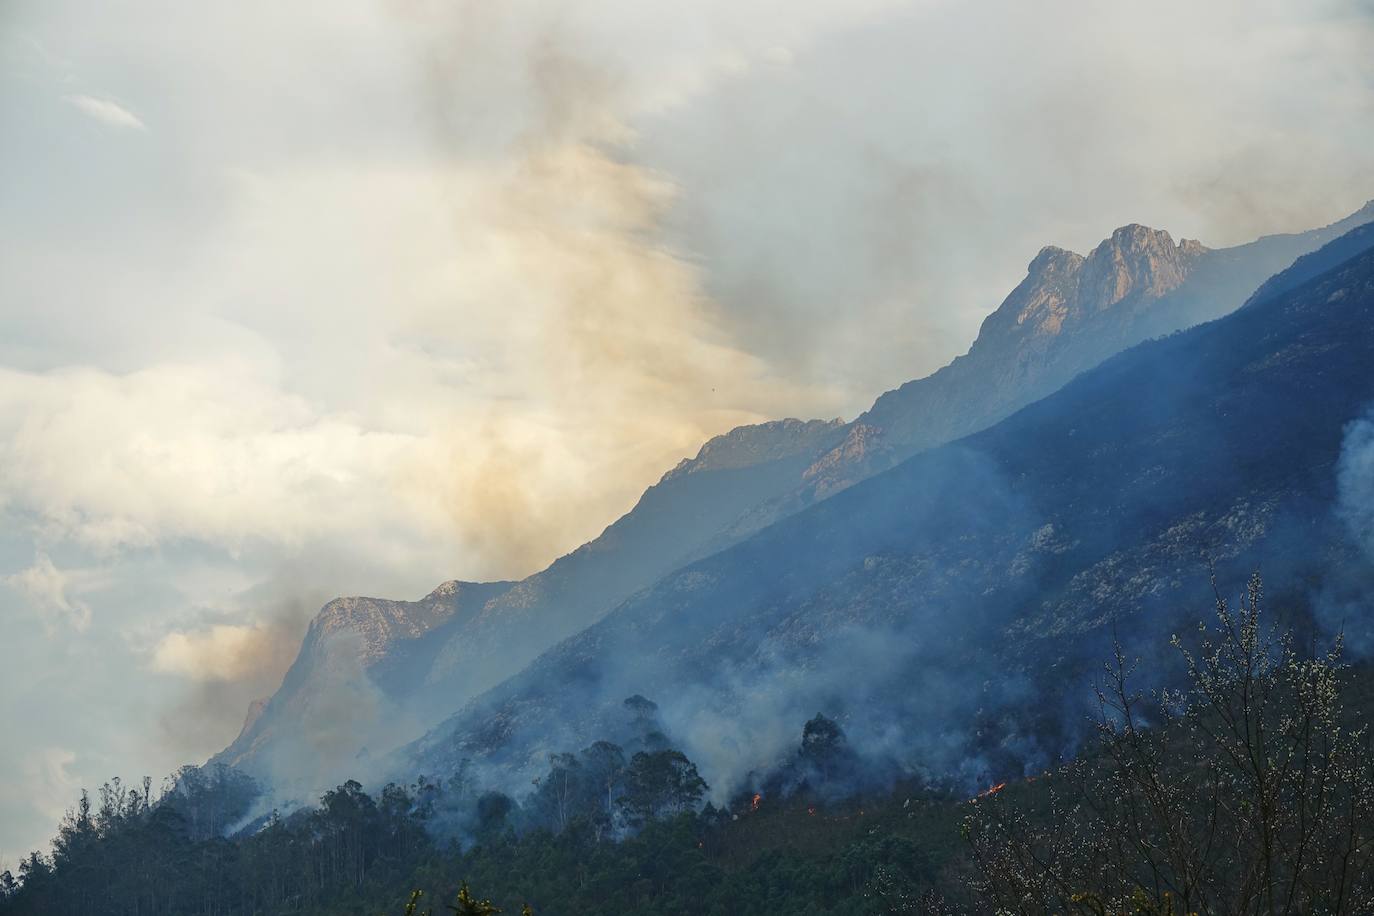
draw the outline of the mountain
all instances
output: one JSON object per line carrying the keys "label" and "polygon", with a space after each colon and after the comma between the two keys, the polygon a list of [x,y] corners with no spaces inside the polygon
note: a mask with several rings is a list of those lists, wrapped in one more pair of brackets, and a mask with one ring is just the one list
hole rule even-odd
{"label": "mountain", "polygon": [[782,494],[816,457],[842,436],[841,422],[788,420],[739,428],[709,441],[694,459],[682,462],[643,494],[636,507],[587,544],[554,562],[549,568],[518,583],[447,583],[415,602],[368,598],[335,598],[318,613],[279,689],[257,714],[249,717],[236,740],[209,761],[236,766],[277,786],[313,791],[316,778],[338,769],[359,771],[358,757],[414,738],[475,694],[508,676],[545,648],[590,623],[618,603],[687,560],[696,546],[715,534],[750,500]]}
{"label": "mountain", "polygon": [[989,426],[1133,343],[1234,309],[1266,277],[1353,226],[1374,219],[1374,203],[1331,227],[1215,250],[1138,225],[1122,227],[1085,256],[1047,247],[1030,263],[1027,276],[985,322],[969,352],[938,372],[879,397],[872,408],[853,422],[784,420],[739,428],[713,439],[646,491],[635,507],[596,538],[520,583],[446,584],[416,603],[365,598],[338,599],[321,610],[281,687],[214,761],[232,764],[276,783],[309,783],[323,768],[378,752],[420,734],[472,698],[519,670],[546,648],[594,623],[614,607],[675,569],[724,549],[920,451]]}
{"label": "mountain", "polygon": [[970,350],[938,371],[881,395],[871,408],[846,427],[845,439],[810,465],[796,485],[780,497],[759,500],[697,554],[702,557],[923,450],[984,428],[1065,385],[1070,379],[1131,345],[1224,315],[1241,304],[1259,284],[1300,257],[1374,219],[1373,200],[1351,215],[1327,227],[1297,234],[1272,235],[1234,248],[1210,249],[1191,239],[1175,243],[1169,233],[1135,224],[1119,228],[1086,256],[1048,245],[1029,264],[1026,277],[984,322]]}
{"label": "mountain", "polygon": [[1289,266],[1293,260],[1374,219],[1373,200],[1351,216],[1325,228],[1294,235],[1273,235],[1233,248],[1211,250],[1190,239],[1175,243],[1168,233],[1136,224],[1119,228],[1085,257],[1053,246],[1046,247],[1029,263],[1027,276],[983,323],[971,350],[937,372],[882,395],[853,425],[881,430],[890,447],[879,462],[860,462],[854,480],[921,450],[982,429],[1057,389],[1074,377],[1133,344],[1220,317],[1240,305],[1262,281]]}
{"label": "mountain", "polygon": [[[1069,701],[1119,639],[1129,651],[1151,651],[1208,613],[1210,564],[1228,591],[1257,565],[1280,594],[1270,602],[1310,625],[1340,607],[1347,633],[1367,641],[1374,618],[1343,603],[1344,590],[1374,581],[1370,560],[1350,537],[1338,503],[1341,454],[1348,432],[1374,399],[1374,227],[1367,224],[1273,280],[1270,294],[1219,320],[1132,348],[987,430],[923,453],[661,580],[477,700],[410,748],[394,765],[408,772],[447,773],[465,758],[513,780],[542,770],[548,753],[628,735],[622,699],[636,694],[658,701],[661,726],[723,794],[773,762],[817,710],[842,722],[854,746],[898,763],[972,781],[1035,772],[1075,746],[1084,711]],[[1066,290],[1076,262],[1055,252]],[[1356,250],[1355,256],[1313,277],[1314,270]]]}

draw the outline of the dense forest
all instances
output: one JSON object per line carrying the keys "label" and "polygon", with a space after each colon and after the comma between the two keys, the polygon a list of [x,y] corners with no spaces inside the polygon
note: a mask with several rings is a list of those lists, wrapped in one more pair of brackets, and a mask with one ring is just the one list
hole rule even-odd
{"label": "dense forest", "polygon": [[1118,651],[1095,688],[1097,739],[1062,767],[976,792],[909,779],[862,791],[851,777],[865,764],[837,722],[819,715],[807,723],[792,757],[723,807],[703,802],[709,788],[696,766],[651,727],[653,704],[641,696],[625,701],[647,729],[631,748],[604,742],[550,759],[548,772],[521,798],[481,789],[466,770],[369,792],[352,780],[324,794],[315,808],[253,816],[260,792],[250,779],[229,768],[184,768],[155,796],[149,779],[132,788],[114,779],[70,809],[48,855],[35,852],[0,878],[0,913],[246,916],[253,914],[513,913],[558,914],[852,914],[981,912],[1184,913],[1369,913],[1374,903],[1374,757],[1369,747],[1370,674],[1341,660],[1339,646],[1301,645],[1261,619],[1262,590],[1257,578],[1237,608],[1218,597],[1215,619],[1189,640],[1175,640],[1180,690],[1141,691],[1136,661]]}

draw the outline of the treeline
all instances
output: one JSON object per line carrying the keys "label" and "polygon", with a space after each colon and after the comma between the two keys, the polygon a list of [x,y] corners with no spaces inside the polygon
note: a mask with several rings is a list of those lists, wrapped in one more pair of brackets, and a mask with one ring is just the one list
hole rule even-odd
{"label": "treeline", "polygon": [[[51,913],[233,916],[276,913],[337,914],[400,912],[410,888],[425,888],[427,900],[440,901],[465,880],[508,913],[528,905],[541,916],[565,913],[772,913],[887,912],[877,903],[856,909],[855,894],[874,899],[934,880],[917,865],[924,859],[913,839],[864,833],[878,828],[877,810],[855,798],[842,806],[824,805],[825,772],[842,777],[842,764],[853,757],[837,724],[819,715],[805,726],[795,759],[781,769],[797,790],[785,805],[750,789],[725,808],[701,803],[708,786],[693,763],[654,729],[646,729],[633,754],[610,742],[598,741],[577,754],[554,754],[548,770],[522,799],[478,788],[465,765],[445,779],[418,778],[412,785],[387,785],[373,796],[352,780],[324,794],[318,807],[249,820],[257,792],[250,779],[229,768],[183,769],[158,799],[147,788],[127,793],[117,781],[102,788],[94,809],[85,794],[63,821],[49,857],[34,853],[21,864],[19,879],[5,878],[0,912],[10,916]],[[647,722],[654,704],[633,696],[626,706]],[[809,835],[811,848],[799,851],[791,841]],[[908,821],[911,812],[894,808],[894,820]],[[953,851],[956,837],[945,830],[944,845]]]}
{"label": "treeline", "polygon": [[1374,701],[1369,670],[1344,666],[1337,645],[1325,654],[1262,625],[1257,577],[1237,609],[1218,598],[1215,622],[1187,642],[1176,641],[1180,689],[1146,693],[1136,687],[1137,666],[1119,649],[1096,688],[1098,737],[1076,759],[1048,773],[1015,779],[975,794],[901,782],[878,796],[859,793],[855,773],[891,775],[850,748],[838,723],[819,715],[807,723],[792,757],[724,805],[701,804],[708,787],[695,766],[654,727],[654,705],[640,696],[625,702],[640,728],[628,749],[606,741],[551,758],[549,769],[521,799],[479,789],[465,765],[446,777],[384,787],[373,797],[352,781],[324,794],[317,808],[250,819],[257,790],[247,778],[229,769],[183,770],[156,799],[147,781],[132,790],[115,781],[79,801],[62,823],[50,856],[29,855],[16,876],[0,875],[0,914],[205,914],[401,914],[408,899],[440,912],[460,886],[473,888],[458,912],[617,914],[720,916],[915,913],[1267,914],[1286,913],[1362,914],[1374,912],[1374,757],[1366,724]]}

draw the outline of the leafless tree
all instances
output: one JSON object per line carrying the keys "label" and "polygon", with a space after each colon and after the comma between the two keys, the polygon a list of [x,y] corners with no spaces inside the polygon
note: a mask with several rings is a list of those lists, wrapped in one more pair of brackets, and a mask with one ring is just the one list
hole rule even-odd
{"label": "leafless tree", "polygon": [[1099,713],[1096,746],[1039,785],[978,800],[964,827],[978,867],[979,893],[1008,913],[1076,912],[1102,914],[1353,914],[1374,912],[1374,765],[1367,728],[1344,710],[1341,698],[1351,670],[1341,662],[1339,638],[1329,651],[1299,650],[1290,634],[1274,633],[1261,622],[1262,582],[1256,574],[1237,610],[1217,594],[1215,623],[1200,626],[1196,641],[1173,640],[1187,674],[1182,690],[1143,693],[1133,688],[1135,668],[1119,645],[1096,692]]}

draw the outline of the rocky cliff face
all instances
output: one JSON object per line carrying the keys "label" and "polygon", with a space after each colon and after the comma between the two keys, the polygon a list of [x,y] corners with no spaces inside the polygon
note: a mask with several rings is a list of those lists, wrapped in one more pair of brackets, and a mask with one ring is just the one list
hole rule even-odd
{"label": "rocky cliff face", "polygon": [[[740,428],[713,439],[646,491],[637,506],[596,538],[521,583],[447,584],[419,602],[340,598],[322,610],[282,688],[220,758],[267,777],[272,759],[296,759],[300,754],[277,752],[319,729],[325,736],[315,744],[346,762],[360,751],[412,737],[469,699],[514,674],[546,648],[588,626],[671,571],[720,551],[921,451],[987,427],[1061,387],[1074,376],[1130,345],[1234,310],[1263,279],[1357,223],[1374,217],[1374,205],[1339,224],[1299,235],[1269,237],[1239,248],[1215,250],[1138,225],[1122,227],[1086,256],[1048,246],[1031,261],[1026,277],[986,320],[968,353],[932,375],[886,393],[855,422],[786,420]],[[330,693],[352,697],[362,710],[353,718],[321,699]],[[388,727],[372,728],[369,715]]]}
{"label": "rocky cliff face", "polygon": [[1029,265],[1026,278],[985,321],[969,355],[974,359],[1028,362],[1028,357],[1064,336],[1088,332],[1109,315],[1114,326],[1130,321],[1134,309],[1141,309],[1182,287],[1207,249],[1190,239],[1175,245],[1169,233],[1135,224],[1118,229],[1086,257],[1053,246],[1044,248]]}
{"label": "rocky cliff face", "polygon": [[274,697],[253,703],[238,737],[211,761],[236,766],[280,785],[312,792],[312,779],[339,761],[353,762],[366,747],[385,751],[444,712],[445,700],[434,713],[417,694],[444,638],[475,618],[489,602],[509,589],[512,583],[471,583],[450,580],[416,602],[359,597],[338,598],[325,605],[311,623],[297,657]]}

